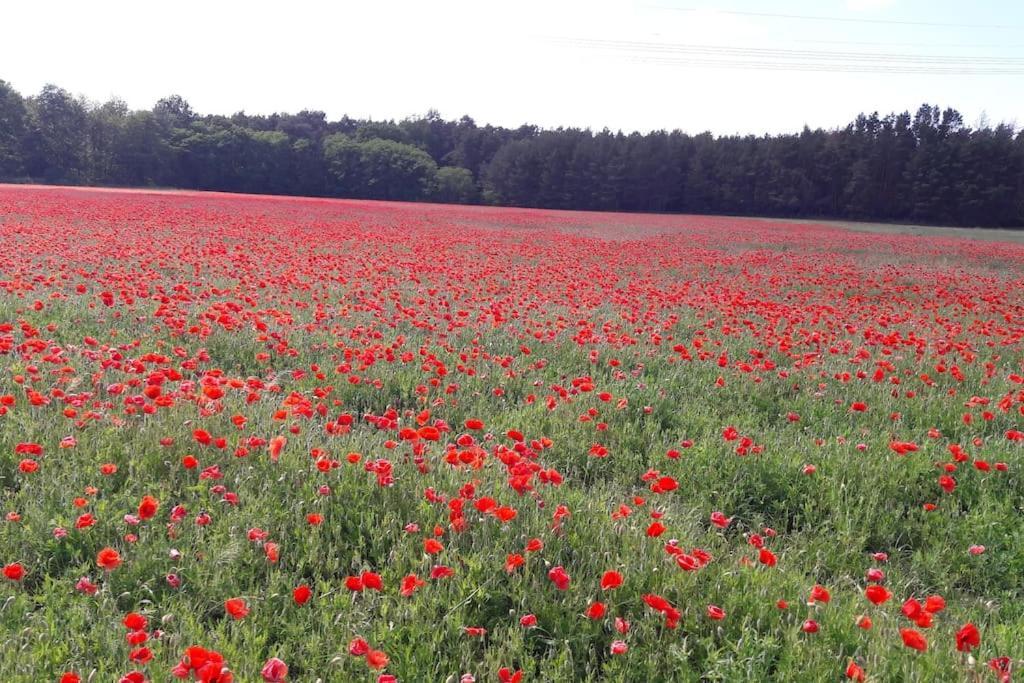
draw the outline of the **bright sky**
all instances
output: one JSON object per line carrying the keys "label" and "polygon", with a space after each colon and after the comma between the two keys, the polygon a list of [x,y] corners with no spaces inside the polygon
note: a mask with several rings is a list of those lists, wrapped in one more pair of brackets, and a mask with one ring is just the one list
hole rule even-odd
{"label": "bright sky", "polygon": [[757,133],[799,130],[803,125],[832,127],[844,124],[861,111],[915,110],[924,101],[958,108],[972,125],[985,113],[990,121],[1014,121],[1024,109],[1024,3],[1017,0],[650,0],[515,0],[442,0],[290,1],[178,0],[174,2],[27,0],[4,3],[4,37],[0,44],[0,76],[24,94],[35,93],[48,81],[97,101],[117,95],[134,108],[149,108],[161,96],[179,92],[201,113],[265,112],[321,109],[331,117],[401,118],[435,108],[448,119],[469,114],[479,123],[647,130],[678,128],[688,132]]}

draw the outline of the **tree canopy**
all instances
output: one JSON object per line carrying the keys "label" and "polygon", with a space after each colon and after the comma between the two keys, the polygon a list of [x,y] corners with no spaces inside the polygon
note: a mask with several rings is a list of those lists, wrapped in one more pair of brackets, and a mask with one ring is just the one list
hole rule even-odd
{"label": "tree canopy", "polygon": [[643,134],[568,128],[544,130],[532,125],[509,128],[478,124],[468,116],[448,121],[435,112],[398,121],[331,119],[318,110],[264,115],[200,115],[178,94],[160,99],[151,110],[132,111],[120,99],[95,104],[50,84],[27,98],[0,79],[0,180],[103,185],[159,186],[228,191],[451,202],[573,209],[843,218],[979,226],[1024,226],[1024,134],[1005,124],[968,127],[957,111],[924,104],[915,113],[861,114],[845,127],[829,130],[806,128],[795,134],[731,136],[664,131]]}

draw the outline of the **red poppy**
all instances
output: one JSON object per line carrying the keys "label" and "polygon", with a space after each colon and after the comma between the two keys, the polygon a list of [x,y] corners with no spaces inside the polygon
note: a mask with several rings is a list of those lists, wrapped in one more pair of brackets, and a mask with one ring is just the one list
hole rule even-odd
{"label": "red poppy", "polygon": [[122,621],[123,625],[130,631],[140,631],[146,629],[148,623],[146,617],[136,612],[131,612],[126,615]]}
{"label": "red poppy", "polygon": [[351,656],[364,656],[369,652],[370,648],[366,640],[360,637],[356,637],[349,642],[348,651]]}
{"label": "red poppy", "polygon": [[287,664],[283,661],[275,657],[271,657],[264,665],[261,670],[261,676],[266,683],[284,683],[287,679],[289,670]]}
{"label": "red poppy", "polygon": [[758,559],[761,564],[770,567],[774,567],[777,563],[777,559],[774,553],[765,548],[760,548]]}
{"label": "red poppy", "polygon": [[364,571],[359,577],[364,587],[371,590],[379,591],[383,590],[383,581],[381,576],[375,572]]}
{"label": "red poppy", "polygon": [[648,526],[645,533],[649,537],[655,538],[661,536],[667,529],[667,527],[659,521],[655,521]]}
{"label": "red poppy", "polygon": [[142,498],[142,499],[138,507],[138,517],[143,520],[150,519],[155,516],[159,508],[159,504],[157,500],[151,496],[147,495]]}
{"label": "red poppy", "polygon": [[312,592],[309,586],[304,583],[293,590],[293,599],[296,604],[302,606],[311,599]]}
{"label": "red poppy", "polygon": [[498,672],[498,677],[499,683],[521,683],[523,676],[523,672],[520,670],[512,671],[507,667],[501,667]]}
{"label": "red poppy", "polygon": [[927,651],[927,642],[920,632],[915,630],[905,628],[900,630],[901,637],[903,642],[906,647],[922,652]]}
{"label": "red poppy", "polygon": [[871,585],[866,588],[865,593],[866,596],[869,601],[876,605],[880,605],[891,599],[892,593],[882,586],[878,585]]}
{"label": "red poppy", "polygon": [[402,579],[400,587],[400,594],[405,597],[411,597],[417,589],[426,584],[414,574],[410,574]]}
{"label": "red poppy", "polygon": [[623,583],[623,577],[618,571],[611,570],[604,572],[600,583],[602,590],[611,590],[620,587]]}
{"label": "red poppy", "polygon": [[232,598],[225,601],[224,605],[226,613],[236,620],[240,620],[249,614],[249,608],[244,599],[240,598]]}
{"label": "red poppy", "polygon": [[366,661],[369,667],[373,669],[383,669],[388,665],[389,661],[387,654],[382,651],[370,649],[366,654]]}
{"label": "red poppy", "polygon": [[570,584],[571,578],[562,566],[557,566],[548,571],[548,577],[558,590],[567,590]]}
{"label": "red poppy", "polygon": [[723,529],[729,526],[731,519],[718,510],[711,513],[710,520],[713,525]]}
{"label": "red poppy", "polygon": [[955,634],[956,650],[963,652],[968,652],[980,646],[980,633],[976,626],[969,622],[961,627]]}
{"label": "red poppy", "polygon": [[933,595],[926,598],[923,608],[926,612],[933,614],[943,611],[946,607],[946,602],[941,596]]}
{"label": "red poppy", "polygon": [[3,567],[3,574],[8,579],[16,582],[21,581],[25,575],[25,571],[23,567],[20,563],[15,562],[8,564]]}
{"label": "red poppy", "polygon": [[97,555],[97,565],[109,572],[117,568],[122,562],[120,555],[117,551],[108,547],[100,550]]}

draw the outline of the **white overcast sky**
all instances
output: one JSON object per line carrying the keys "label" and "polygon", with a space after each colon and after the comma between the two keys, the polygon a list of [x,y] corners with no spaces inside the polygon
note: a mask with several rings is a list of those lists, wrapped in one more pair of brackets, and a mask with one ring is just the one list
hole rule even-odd
{"label": "white overcast sky", "polygon": [[[721,0],[602,0],[432,1],[368,0],[361,2],[191,0],[112,2],[11,0],[1,8],[4,27],[0,48],[0,77],[26,95],[51,82],[96,101],[118,95],[134,108],[149,108],[161,96],[179,92],[201,113],[297,111],[304,108],[324,110],[332,120],[341,116],[400,118],[434,108],[450,119],[469,113],[479,123],[647,130],[678,128],[689,132],[758,133],[840,126],[862,110],[913,110],[924,101],[957,107],[972,124],[985,112],[991,121],[1016,121],[1024,103],[1024,76],[844,73],[705,67],[663,58],[657,46],[672,45],[919,55],[1024,59],[1024,2],[991,0]],[[609,49],[607,41],[626,41],[638,49]]]}

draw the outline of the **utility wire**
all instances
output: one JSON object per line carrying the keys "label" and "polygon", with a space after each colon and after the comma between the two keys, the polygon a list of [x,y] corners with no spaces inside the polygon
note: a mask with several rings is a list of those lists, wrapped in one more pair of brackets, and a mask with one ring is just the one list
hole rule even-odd
{"label": "utility wire", "polygon": [[887,67],[883,65],[858,65],[778,63],[690,58],[681,58],[677,59],[639,56],[626,57],[631,61],[643,63],[670,66],[690,66],[729,69],[838,73],[900,74],[957,76],[991,75],[1010,76],[1024,76],[1024,67],[1017,69],[953,68],[915,67],[908,66],[900,67]]}
{"label": "utility wire", "polygon": [[749,11],[712,9],[692,7],[677,7],[658,5],[644,5],[649,8],[682,12],[707,12],[732,15],[828,22],[859,23],[899,25],[942,27],[951,28],[975,28],[1023,31],[1024,25],[954,23],[902,20],[892,20],[855,17],[844,17],[817,15],[787,14]]}
{"label": "utility wire", "polygon": [[889,65],[893,62],[980,65],[1024,65],[1024,57],[1000,57],[921,54],[810,50],[698,44],[666,43],[620,40],[607,40],[567,37],[558,37],[549,39],[553,43],[589,48],[634,52],[676,53],[775,58],[779,59],[869,62],[883,62]]}
{"label": "utility wire", "polygon": [[750,69],[807,71],[830,71],[842,73],[886,73],[956,75],[1024,75],[1024,57],[998,57],[848,52],[689,44],[661,43],[619,40],[604,40],[564,37],[553,37],[545,40],[564,47],[586,49],[609,53],[625,53],[627,57],[651,63]]}

